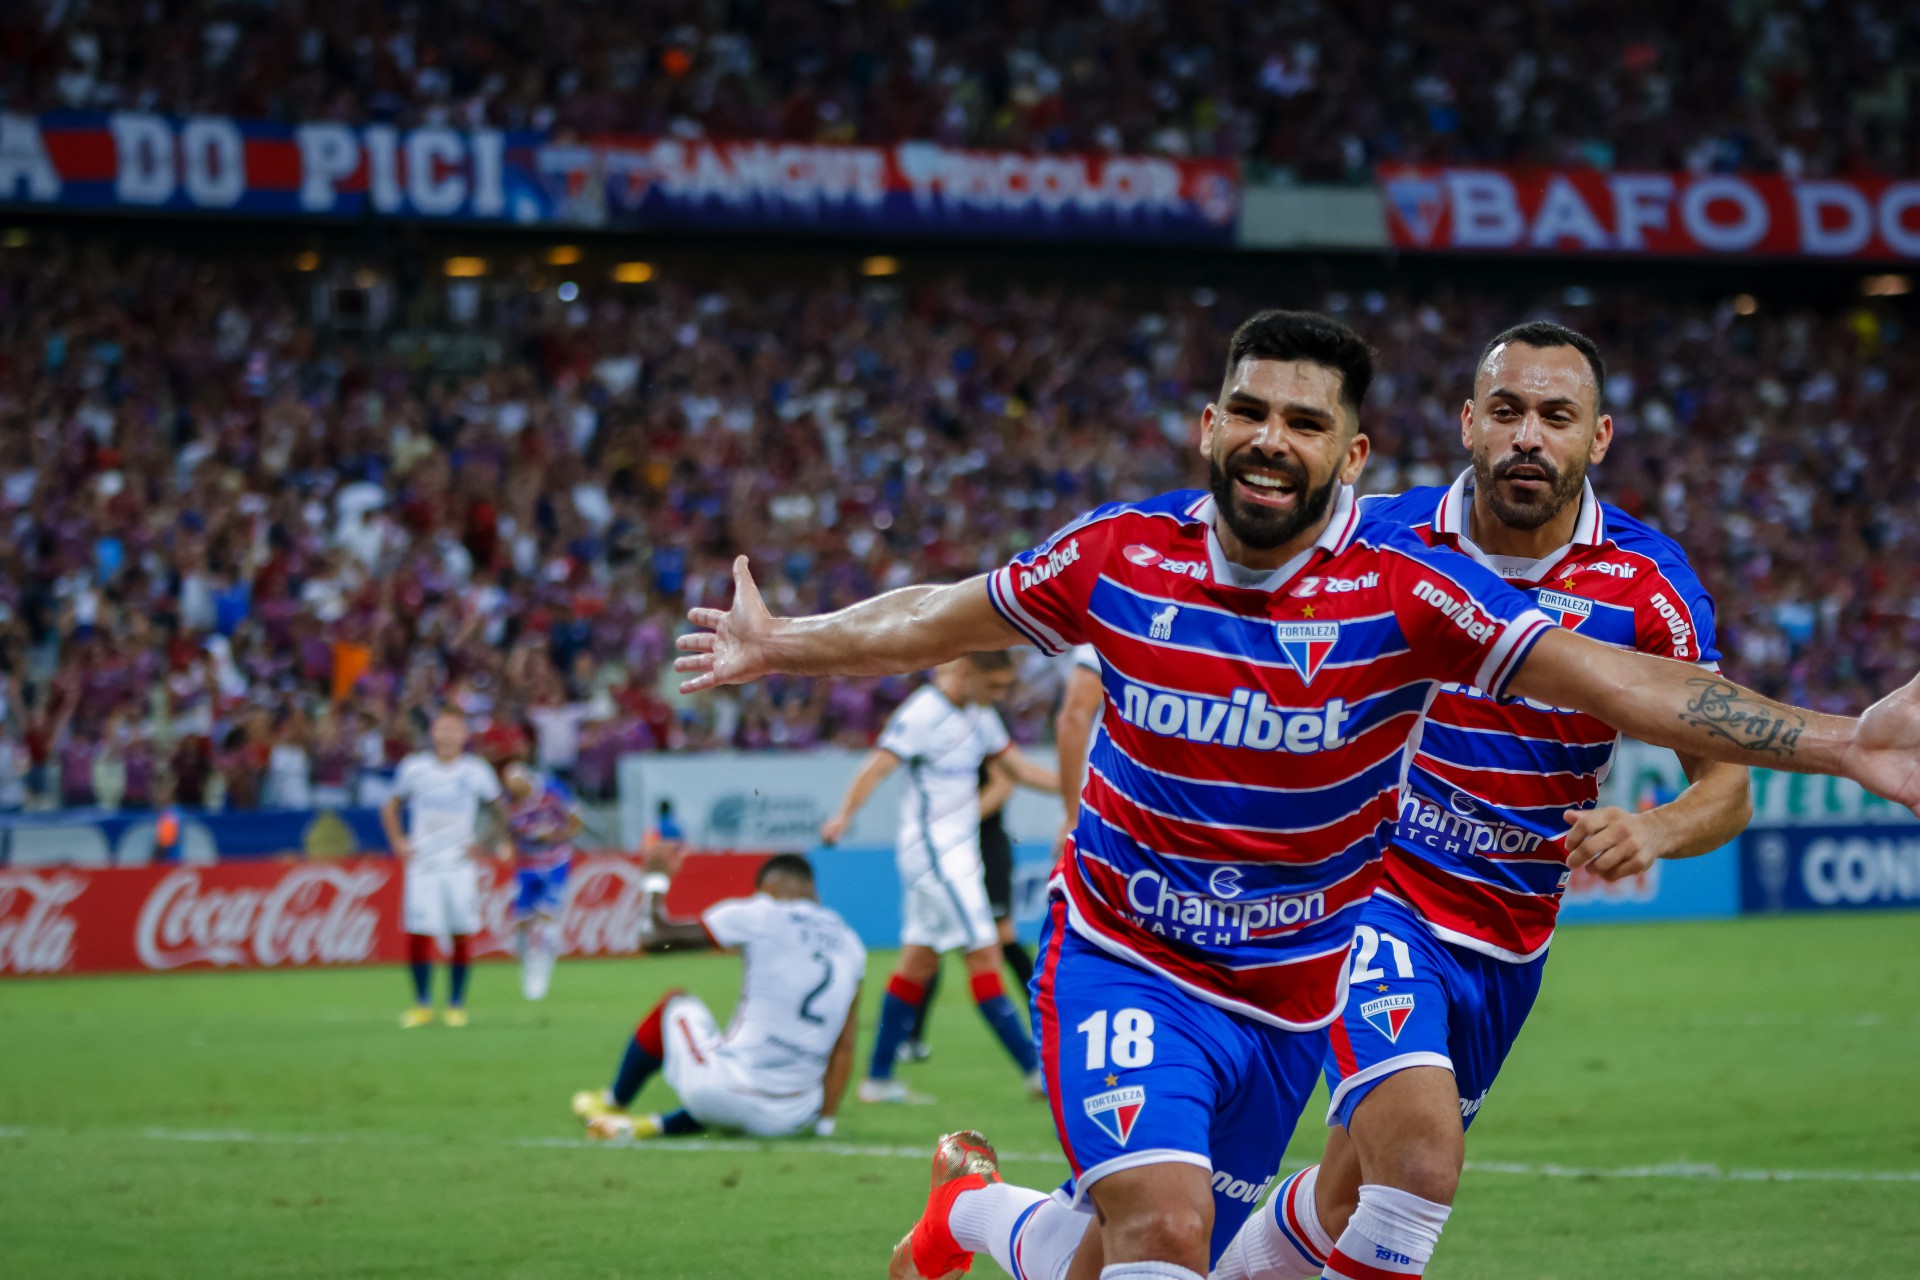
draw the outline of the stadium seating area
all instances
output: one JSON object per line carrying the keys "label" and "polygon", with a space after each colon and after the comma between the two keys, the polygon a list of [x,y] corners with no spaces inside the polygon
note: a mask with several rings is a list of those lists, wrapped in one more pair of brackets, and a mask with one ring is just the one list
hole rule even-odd
{"label": "stadium seating area", "polygon": [[1357,176],[1381,158],[1913,175],[1920,166],[1920,116],[1909,105],[1920,63],[1920,9],[1892,0],[1823,5],[1777,0],[1681,5],[1644,0],[1564,0],[1498,4],[1209,0],[1039,0],[1013,5],[968,0],[712,3],[678,0],[625,10],[572,0],[206,4],[169,0],[78,0],[53,6],[13,5],[0,14],[0,109],[119,108],[296,119],[350,118],[627,132],[881,142],[915,138],[1025,150],[1119,149],[1247,158],[1313,180]]}
{"label": "stadium seating area", "polygon": [[[0,660],[0,803],[300,803],[351,797],[359,771],[387,766],[413,737],[408,718],[447,696],[489,724],[492,751],[528,750],[600,794],[621,751],[664,744],[758,748],[868,742],[904,684],[770,680],[737,695],[681,701],[668,662],[675,623],[689,604],[724,597],[730,556],[750,551],[776,610],[824,610],[906,581],[957,577],[991,565],[1092,505],[1198,481],[1188,441],[1234,323],[1268,300],[1192,290],[1152,297],[947,280],[761,287],[671,272],[647,289],[589,287],[574,300],[498,282],[466,328],[446,318],[462,282],[419,281],[400,298],[399,338],[369,344],[314,319],[315,279],[274,260],[140,251],[45,235],[0,253]],[[1619,453],[1600,476],[1607,495],[1683,539],[1717,598],[1728,665],[1741,679],[1820,707],[1855,708],[1920,659],[1920,352],[1907,311],[1888,299],[1817,314],[1566,292],[1533,300],[1457,292],[1308,298],[1349,318],[1381,348],[1381,371],[1366,416],[1377,443],[1368,488],[1446,482],[1462,464],[1456,417],[1479,343],[1521,316],[1552,314],[1592,333],[1611,355]],[[1051,676],[1036,660],[1016,732],[1043,734]]]}

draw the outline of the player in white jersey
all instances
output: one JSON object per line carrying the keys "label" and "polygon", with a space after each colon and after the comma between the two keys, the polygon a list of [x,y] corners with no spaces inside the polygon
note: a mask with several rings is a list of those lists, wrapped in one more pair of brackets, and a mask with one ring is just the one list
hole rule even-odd
{"label": "player in white jersey", "polygon": [[916,1016],[945,951],[963,951],[976,1004],[1032,1086],[1038,1088],[1037,1060],[1030,1030],[1007,995],[1000,974],[1000,942],[985,885],[979,843],[980,811],[978,780],[982,763],[989,761],[1025,785],[1053,791],[1058,779],[1014,747],[992,703],[1008,694],[1015,678],[1010,656],[998,651],[970,655],[945,664],[891,715],[876,746],[854,778],[838,811],[822,826],[822,840],[833,845],[882,781],[903,764],[908,774],[896,851],[903,893],[900,961],[885,994],[868,1078],[859,1087],[862,1102],[900,1102],[914,1099],[892,1074],[899,1049],[912,1034]]}
{"label": "player in white jersey", "polygon": [[[752,897],[720,902],[695,921],[671,921],[663,911],[669,871],[680,861],[677,851],[650,856],[642,943],[648,951],[718,947],[741,952],[746,964],[741,996],[724,1034],[700,998],[671,990],[647,1013],[626,1045],[611,1088],[575,1094],[573,1108],[597,1138],[682,1136],[714,1127],[770,1138],[811,1130],[827,1137],[852,1070],[859,992],[867,955],[857,936],[839,915],[818,902],[812,866],[798,854],[775,855],[760,868]],[[681,1101],[681,1109],[663,1114],[630,1114],[627,1109],[647,1079],[659,1070]]]}
{"label": "player in white jersey", "polygon": [[[434,938],[450,940],[449,998],[444,1018],[449,1026],[466,1026],[465,996],[470,963],[470,937],[480,929],[479,877],[474,861],[506,825],[500,804],[501,786],[493,767],[464,750],[469,733],[463,713],[449,707],[436,714],[431,727],[432,751],[409,754],[398,767],[391,796],[382,807],[381,816],[391,849],[404,866],[403,927],[407,934],[415,1003],[402,1017],[402,1027],[418,1027],[432,1020],[430,980]],[[480,838],[479,819],[484,809],[493,825],[487,839]],[[407,815],[404,829],[400,818],[403,804]]]}

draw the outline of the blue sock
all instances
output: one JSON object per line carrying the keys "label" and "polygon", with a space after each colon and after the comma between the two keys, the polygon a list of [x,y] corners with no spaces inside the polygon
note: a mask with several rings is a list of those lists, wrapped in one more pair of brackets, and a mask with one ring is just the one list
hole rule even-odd
{"label": "blue sock", "polygon": [[1037,1068],[1037,1055],[1031,1034],[1010,998],[1003,993],[979,1002],[979,1010],[1023,1072],[1030,1072]]}
{"label": "blue sock", "polygon": [[898,975],[890,979],[883,999],[869,1073],[870,1078],[883,1080],[891,1078],[899,1047],[911,1036],[919,1006],[925,995],[924,988]]}
{"label": "blue sock", "polygon": [[680,1109],[662,1116],[662,1133],[667,1136],[684,1136],[696,1134],[703,1131],[704,1126],[685,1109]]}
{"label": "blue sock", "polygon": [[454,962],[450,966],[449,1007],[456,1008],[463,1007],[465,998],[470,966],[466,963]]}
{"label": "blue sock", "polygon": [[431,1002],[430,988],[431,964],[426,962],[418,962],[409,964],[417,1005],[423,1007],[428,1006]]}
{"label": "blue sock", "polygon": [[661,1062],[643,1049],[636,1039],[629,1039],[611,1091],[613,1102],[622,1107],[629,1106],[648,1078],[661,1067]]}

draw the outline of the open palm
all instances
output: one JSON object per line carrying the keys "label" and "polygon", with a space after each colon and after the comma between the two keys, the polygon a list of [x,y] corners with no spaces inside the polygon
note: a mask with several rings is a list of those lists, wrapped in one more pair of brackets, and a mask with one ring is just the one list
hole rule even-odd
{"label": "open palm", "polygon": [[696,608],[689,611],[687,620],[699,630],[680,636],[676,643],[682,655],[675,660],[675,671],[691,676],[680,684],[681,693],[693,693],[722,686],[748,683],[771,671],[767,648],[775,623],[751,575],[746,555],[737,557],[732,567],[736,593],[730,609]]}
{"label": "open palm", "polygon": [[1920,813],[1920,678],[1915,679],[1869,708],[1861,718],[1859,729],[1843,763],[1846,775],[1874,793]]}

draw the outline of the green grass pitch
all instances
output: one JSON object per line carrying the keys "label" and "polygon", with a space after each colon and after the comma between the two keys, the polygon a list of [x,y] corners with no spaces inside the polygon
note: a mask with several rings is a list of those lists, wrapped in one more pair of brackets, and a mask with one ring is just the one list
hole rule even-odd
{"label": "green grass pitch", "polygon": [[[912,1084],[940,1099],[930,1108],[848,1108],[835,1144],[584,1147],[566,1104],[573,1089],[604,1084],[633,1021],[667,985],[690,987],[724,1013],[738,988],[737,960],[697,957],[561,964],[548,1002],[524,1004],[512,969],[490,965],[476,975],[471,1028],[398,1030],[405,980],[395,969],[0,982],[0,1277],[589,1277],[876,1276],[924,1197],[924,1150],[942,1128],[980,1126],[1009,1154],[1009,1179],[1048,1186],[1064,1172],[1043,1106],[1024,1100],[1015,1075],[972,1012],[956,967],[935,1018],[935,1058],[908,1070]],[[1469,1139],[1470,1171],[1431,1275],[1437,1280],[1655,1276],[1920,1276],[1920,914],[1569,929],[1557,940],[1542,1002]],[[1287,1151],[1290,1164],[1312,1159],[1322,1138],[1316,1102]],[[879,955],[865,993],[868,1026],[890,956]],[[671,1105],[657,1081],[642,1103]]]}

